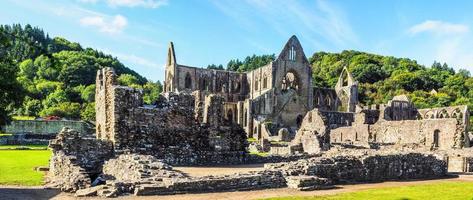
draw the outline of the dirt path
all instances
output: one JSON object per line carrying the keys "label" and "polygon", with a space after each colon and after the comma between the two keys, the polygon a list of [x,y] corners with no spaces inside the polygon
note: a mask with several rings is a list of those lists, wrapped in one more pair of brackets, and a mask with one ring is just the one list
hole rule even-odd
{"label": "dirt path", "polygon": [[[415,185],[433,183],[445,181],[473,181],[473,174],[468,175],[461,175],[458,177],[432,180],[410,181],[393,181],[380,183],[337,185],[337,189],[312,191],[299,191],[286,188],[249,191],[223,192],[209,193],[159,196],[147,196],[143,197],[129,196],[120,197],[116,199],[135,200],[149,200],[153,199],[168,200],[214,200],[218,199],[229,200],[243,200],[265,198],[287,196],[311,196],[332,195],[341,193],[352,192],[369,189],[380,188]],[[49,199],[74,199],[87,200],[92,199],[97,200],[102,198],[76,198],[70,194],[60,192],[56,190],[47,189],[43,189],[40,187],[20,187],[0,186],[0,199],[12,200]]]}

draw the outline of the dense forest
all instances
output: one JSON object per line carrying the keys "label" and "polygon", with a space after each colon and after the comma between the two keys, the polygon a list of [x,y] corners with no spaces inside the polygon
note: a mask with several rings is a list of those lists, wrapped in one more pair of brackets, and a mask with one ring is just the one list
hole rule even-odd
{"label": "dense forest", "polygon": [[30,116],[57,116],[72,119],[80,119],[93,121],[95,117],[94,103],[95,91],[95,79],[97,70],[104,67],[113,67],[119,76],[118,80],[121,84],[143,89],[145,101],[150,104],[156,99],[161,90],[161,84],[152,82],[125,66],[114,57],[90,48],[83,48],[80,44],[72,42],[60,37],[51,38],[39,28],[28,25],[24,26],[16,24],[11,26],[7,25],[0,26],[0,73],[1,82],[0,88],[2,93],[0,99],[0,124],[8,120],[11,115]]}
{"label": "dense forest", "polygon": [[[51,38],[40,29],[29,25],[14,25],[10,26],[0,26],[0,81],[0,123],[5,122],[10,115],[33,116],[56,116],[74,119],[93,120],[95,115],[94,109],[95,81],[96,71],[103,67],[113,67],[119,76],[118,80],[120,84],[143,89],[145,103],[153,103],[162,89],[161,83],[147,80],[139,74],[123,65],[114,57],[90,48],[83,48],[80,44],[72,42],[60,37]],[[342,70],[346,66],[360,84],[360,103],[367,105],[385,103],[396,95],[407,94],[418,108],[436,107],[456,105],[467,105],[473,114],[473,78],[468,70],[455,70],[446,64],[435,62],[429,67],[418,64],[415,60],[378,55],[355,51],[344,51],[339,53],[316,52],[309,59],[312,66],[314,86],[333,88]],[[229,61],[226,66],[211,64],[206,68],[244,72],[249,71],[267,64],[275,59],[275,54],[270,55],[257,55],[247,56],[244,60],[234,59]]]}

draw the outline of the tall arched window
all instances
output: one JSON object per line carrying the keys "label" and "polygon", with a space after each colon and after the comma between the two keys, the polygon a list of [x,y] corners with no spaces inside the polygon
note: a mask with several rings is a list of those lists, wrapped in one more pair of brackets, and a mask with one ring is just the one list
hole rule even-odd
{"label": "tall arched window", "polygon": [[263,89],[266,89],[267,87],[267,82],[268,80],[266,76],[265,76],[263,80]]}
{"label": "tall arched window", "polygon": [[192,81],[191,77],[189,73],[186,73],[185,80],[185,84],[184,84],[186,89],[192,89]]}
{"label": "tall arched window", "polygon": [[439,146],[439,136],[440,132],[439,130],[435,130],[433,136],[433,147],[438,148]]}

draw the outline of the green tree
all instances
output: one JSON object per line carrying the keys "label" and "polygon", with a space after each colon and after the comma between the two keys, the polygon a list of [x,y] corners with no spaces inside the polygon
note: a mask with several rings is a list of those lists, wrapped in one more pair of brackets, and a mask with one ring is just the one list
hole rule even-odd
{"label": "green tree", "polygon": [[25,60],[19,64],[20,71],[19,74],[21,76],[23,76],[27,78],[33,80],[36,75],[37,69],[32,60],[30,59],[26,59],[28,60]]}
{"label": "green tree", "polygon": [[16,79],[17,73],[17,68],[14,66],[8,51],[5,51],[9,46],[11,42],[5,35],[5,34],[0,31],[0,81],[0,125],[7,123],[10,119],[10,113],[13,109],[15,107],[20,105],[24,95],[22,91],[22,87]]}
{"label": "green tree", "polygon": [[144,96],[143,94],[143,99],[146,104],[154,104],[158,98],[159,95],[162,91],[162,86],[160,82],[158,81],[155,83],[154,83],[150,81],[143,85],[143,90]]}
{"label": "green tree", "polygon": [[86,103],[83,105],[83,109],[81,111],[80,115],[82,120],[89,121],[95,121],[95,102],[91,102],[93,103]]}

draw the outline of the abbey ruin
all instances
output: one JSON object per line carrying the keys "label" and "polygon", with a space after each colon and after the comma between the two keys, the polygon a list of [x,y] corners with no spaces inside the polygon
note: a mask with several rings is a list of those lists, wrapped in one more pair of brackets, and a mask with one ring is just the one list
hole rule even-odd
{"label": "abbey ruin", "polygon": [[[178,64],[173,44],[169,45],[164,86],[164,91],[154,105],[144,105],[141,90],[118,85],[115,72],[110,67],[98,70],[96,81],[96,135],[92,136],[66,128],[50,143],[53,153],[50,165],[49,184],[80,196],[96,195],[109,197],[132,193],[136,195],[156,195],[288,187],[302,190],[325,189],[341,183],[443,177],[449,171],[465,172],[473,170],[473,153],[470,148],[469,125],[469,113],[466,106],[426,109],[417,109],[405,95],[395,96],[388,104],[364,106],[358,103],[358,84],[345,67],[334,89],[313,87],[311,67],[297,38],[292,36],[279,55],[273,62],[252,71],[242,73],[229,71],[206,69]],[[234,175],[193,177],[176,170],[171,166],[214,165],[234,165],[265,162],[264,170]],[[270,156],[259,156],[248,152],[268,152]],[[97,176],[106,183],[96,185]]]}

